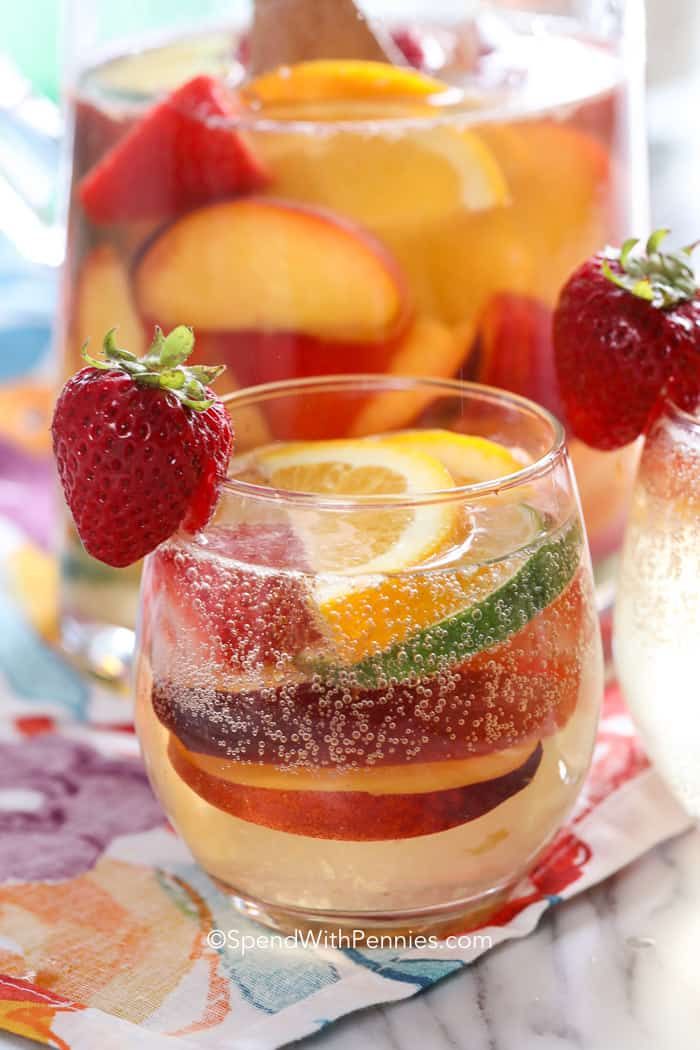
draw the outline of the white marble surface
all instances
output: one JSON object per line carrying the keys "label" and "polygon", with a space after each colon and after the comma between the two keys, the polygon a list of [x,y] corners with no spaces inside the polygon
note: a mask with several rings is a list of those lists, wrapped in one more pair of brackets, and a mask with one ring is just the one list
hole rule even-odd
{"label": "white marble surface", "polygon": [[471,967],[412,999],[353,1015],[314,1037],[292,1045],[300,1050],[478,1050],[698,1050],[700,1046],[700,832],[694,831],[661,846],[600,886],[549,911],[535,933],[520,941],[511,941],[485,955]]}

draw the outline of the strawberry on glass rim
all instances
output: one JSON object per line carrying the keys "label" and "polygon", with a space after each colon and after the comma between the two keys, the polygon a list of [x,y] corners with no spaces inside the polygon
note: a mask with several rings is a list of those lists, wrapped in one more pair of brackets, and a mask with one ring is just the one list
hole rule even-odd
{"label": "strawberry on glass rim", "polygon": [[205,527],[214,511],[220,485],[226,474],[233,441],[232,424],[224,406],[208,386],[223,372],[223,366],[186,366],[194,347],[193,330],[180,325],[167,336],[157,327],[151,346],[143,358],[117,346],[114,328],[103,338],[104,359],[92,358],[84,346],[82,354],[88,365],[69,379],[57,400],[52,425],[53,449],[64,494],[83,545],[90,555],[111,566],[121,568],[137,562],[180,528],[193,533]]}
{"label": "strawberry on glass rim", "polygon": [[556,370],[567,420],[574,435],[592,447],[610,451],[632,442],[645,431],[659,397],[670,395],[682,408],[693,410],[700,394],[700,298],[690,258],[695,245],[675,252],[660,250],[669,230],[659,229],[648,238],[645,253],[633,253],[639,241],[629,238],[619,250],[608,248],[584,262],[563,287],[554,316],[553,331]]}

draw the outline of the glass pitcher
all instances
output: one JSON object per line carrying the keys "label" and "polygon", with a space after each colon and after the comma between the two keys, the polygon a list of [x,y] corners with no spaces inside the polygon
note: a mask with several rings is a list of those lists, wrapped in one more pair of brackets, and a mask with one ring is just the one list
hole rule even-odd
{"label": "glass pitcher", "polygon": [[[73,166],[61,332],[65,375],[80,367],[80,346],[88,338],[94,351],[107,330],[117,325],[120,345],[143,352],[154,326],[193,325],[200,359],[228,366],[218,392],[295,377],[360,372],[468,379],[510,389],[559,412],[550,338],[551,314],[560,286],[574,267],[600,246],[647,226],[646,169],[642,106],[644,35],[642,0],[503,3],[368,2],[358,5],[373,33],[337,32],[335,0],[311,0],[302,5],[316,32],[285,34],[292,0],[259,0],[257,27],[252,2],[168,2],[144,4],[74,6],[68,38],[75,43],[69,90],[73,133]],[[63,560],[62,612],[65,642],[104,676],[120,676],[131,651],[139,569],[108,570],[89,559],[68,527]],[[598,454],[573,441],[571,449],[596,563],[618,548],[636,450]],[[421,424],[408,407],[399,419],[370,404],[346,421],[348,436]],[[386,57],[397,70],[347,64],[368,57]],[[321,48],[332,62],[308,67]],[[310,413],[308,437],[324,436]],[[274,68],[280,60],[293,63],[281,74]]]}

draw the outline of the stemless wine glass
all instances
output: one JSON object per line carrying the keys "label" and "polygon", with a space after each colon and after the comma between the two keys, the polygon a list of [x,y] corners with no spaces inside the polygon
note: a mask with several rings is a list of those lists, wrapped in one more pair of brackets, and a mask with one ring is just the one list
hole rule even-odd
{"label": "stemless wine glass", "polygon": [[[213,522],[197,536],[177,535],[148,557],[144,571],[136,678],[136,724],[149,775],[165,810],[203,868],[222,884],[240,909],[281,928],[426,931],[491,911],[563,824],[589,767],[602,689],[602,659],[588,552],[563,431],[552,415],[526,400],[479,385],[449,381],[362,376],[296,380],[233,394],[227,403],[239,441]],[[399,426],[362,439],[344,438],[349,420],[379,408]],[[309,418],[326,420],[325,439],[306,439]],[[402,429],[407,413],[417,425]]]}
{"label": "stemless wine glass", "polygon": [[[145,347],[153,326],[194,325],[201,359],[228,364],[222,390],[310,375],[359,371],[472,379],[512,390],[560,412],[551,349],[551,314],[560,287],[575,265],[607,242],[647,227],[641,87],[644,50],[642,0],[569,0],[487,3],[434,0],[360,0],[359,6],[409,73],[343,66],[342,39],[329,66],[260,78],[251,67],[251,1],[149,3],[147,29],[143,5],[94,2],[89,20],[76,4],[73,33],[82,57],[71,93],[75,135],[64,323],[65,371],[79,367],[78,347],[118,324],[121,343],[136,352]],[[64,558],[63,631],[74,649],[109,655],[112,633],[100,631],[104,624],[133,625],[139,570],[106,570],[91,561],[70,533]],[[599,453],[573,441],[571,447],[595,561],[603,560],[619,543],[635,452]],[[179,92],[160,115],[152,108],[172,91]],[[268,13],[278,4],[288,10],[291,0],[263,0]]]}
{"label": "stemless wine glass", "polygon": [[698,713],[697,655],[700,644],[700,415],[689,414],[668,401],[646,436],[625,542],[615,613],[614,649],[616,667],[625,696],[652,758],[668,783],[692,815],[700,819],[700,717]]}

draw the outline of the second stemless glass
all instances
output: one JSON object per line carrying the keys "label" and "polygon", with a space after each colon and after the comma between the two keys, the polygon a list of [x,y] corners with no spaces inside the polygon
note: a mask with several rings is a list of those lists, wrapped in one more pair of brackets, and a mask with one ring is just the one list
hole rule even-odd
{"label": "second stemless glass", "polygon": [[[275,384],[234,395],[227,401],[239,443],[213,522],[198,536],[175,536],[147,559],[142,588],[142,616],[137,668],[136,721],[144,756],[157,795],[200,864],[250,913],[279,926],[426,931],[493,909],[563,824],[589,767],[602,689],[601,651],[589,559],[568,455],[556,420],[530,402],[468,383],[364,376]],[[296,442],[311,417],[325,420],[329,438],[343,437],[349,419],[379,407],[397,416],[410,405],[422,429],[351,442]],[[415,451],[420,470],[434,462],[431,449],[447,456],[454,487],[406,494],[392,459],[404,441]],[[399,529],[406,545],[443,528],[441,544],[405,569],[382,568],[373,546],[389,529]],[[495,441],[517,459],[513,473],[475,484],[473,458],[493,454]],[[379,448],[385,495],[356,495],[366,457]],[[301,488],[320,452],[333,463],[334,496]],[[276,475],[284,487],[265,484],[266,469],[286,455],[298,465]]]}
{"label": "second stemless glass", "polygon": [[615,612],[614,653],[619,680],[649,752],[670,787],[696,819],[700,819],[700,719],[698,712],[697,657],[700,641],[700,412],[692,415],[668,401],[664,403],[645,438],[624,547]]}
{"label": "second stemless glass", "polygon": [[[226,363],[230,388],[308,375],[362,371],[466,378],[514,390],[559,412],[551,346],[551,313],[559,288],[574,266],[602,245],[646,226],[640,97],[643,50],[642,4],[637,0],[477,3],[359,3],[421,72],[449,84],[449,91],[428,97],[420,90],[403,98],[329,75],[319,89],[296,79],[285,96],[286,78],[257,88],[248,64],[251,2],[184,0],[150,6],[151,28],[104,50],[109,29],[129,16],[105,2],[93,5],[102,39],[81,42],[95,65],[81,71],[74,90],[75,150],[69,233],[65,330],[67,371],[79,366],[78,349],[86,337],[99,342],[107,328],[119,324],[122,343],[137,352],[153,323],[194,325],[201,359]],[[110,573],[91,562],[72,537],[65,562],[63,617],[88,644],[99,621],[128,624],[133,615],[137,570]],[[617,549],[635,453],[601,454],[574,442],[571,447],[595,561]],[[165,119],[149,139],[140,125],[156,101],[198,75],[210,76],[236,93],[234,117],[208,116],[210,102],[198,100],[185,142]],[[394,421],[380,416],[356,420],[355,430],[388,428]],[[115,164],[115,148],[133,134],[137,151]],[[195,153],[201,168],[183,175],[183,156]],[[207,134],[214,137],[211,165],[205,163]],[[81,8],[75,23],[85,32]]]}

